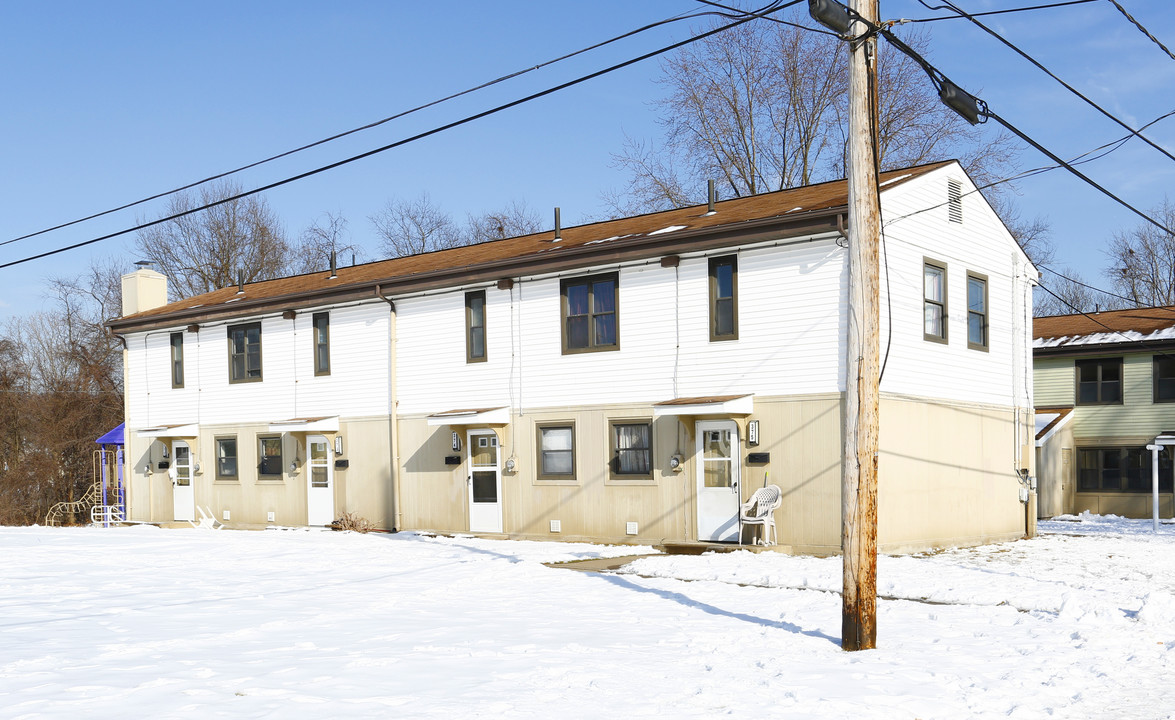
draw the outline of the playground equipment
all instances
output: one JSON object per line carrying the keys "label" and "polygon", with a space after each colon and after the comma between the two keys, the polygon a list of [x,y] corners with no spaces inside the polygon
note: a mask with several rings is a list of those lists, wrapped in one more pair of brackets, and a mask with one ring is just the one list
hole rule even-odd
{"label": "playground equipment", "polygon": [[45,518],[45,525],[60,525],[67,514],[74,516],[88,511],[92,523],[108,527],[113,523],[120,523],[126,521],[126,502],[124,472],[124,423],[95,440],[100,447],[94,454],[93,469],[94,484],[78,500],[58,502],[51,507]]}

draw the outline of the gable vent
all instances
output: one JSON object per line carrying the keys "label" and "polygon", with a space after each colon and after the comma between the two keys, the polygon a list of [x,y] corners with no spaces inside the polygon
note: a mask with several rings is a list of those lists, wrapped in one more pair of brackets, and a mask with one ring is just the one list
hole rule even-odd
{"label": "gable vent", "polygon": [[950,222],[958,223],[962,223],[963,219],[962,214],[962,187],[960,181],[953,179],[947,179],[948,201],[948,218]]}

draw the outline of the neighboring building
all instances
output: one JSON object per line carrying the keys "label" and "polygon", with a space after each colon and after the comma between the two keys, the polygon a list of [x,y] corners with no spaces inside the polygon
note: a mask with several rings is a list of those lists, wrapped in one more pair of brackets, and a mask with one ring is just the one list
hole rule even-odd
{"label": "neighboring building", "polygon": [[[775,519],[784,550],[832,554],[840,548],[840,464],[846,321],[845,182],[841,181],[543,233],[226,289],[164,305],[159,274],[143,270],[126,277],[129,304],[110,328],[127,340],[126,411],[132,518],[161,520],[191,516],[194,504],[237,526],[321,524],[346,510],[389,528],[628,542],[737,541],[739,504],[767,482],[781,486],[785,497]],[[957,163],[945,162],[883,174],[881,182],[885,235],[881,287],[882,377],[878,546],[887,552],[1007,540],[1035,531],[1027,484],[1031,468],[1030,297],[1036,271]]]}
{"label": "neighboring building", "polygon": [[[1145,447],[1175,430],[1175,306],[1037,318],[1034,323],[1034,381],[1038,415],[1037,458],[1040,517],[1085,512],[1150,518],[1152,511],[1152,453]],[[1172,465],[1170,448],[1159,452],[1160,515],[1172,515]]]}

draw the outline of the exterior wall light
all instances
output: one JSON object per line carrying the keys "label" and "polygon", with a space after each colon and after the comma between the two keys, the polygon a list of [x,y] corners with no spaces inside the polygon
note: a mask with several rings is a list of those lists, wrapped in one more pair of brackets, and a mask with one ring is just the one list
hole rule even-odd
{"label": "exterior wall light", "polygon": [[343,449],[344,451],[343,437],[340,435],[336,435],[334,441],[334,449],[335,455],[344,455]]}

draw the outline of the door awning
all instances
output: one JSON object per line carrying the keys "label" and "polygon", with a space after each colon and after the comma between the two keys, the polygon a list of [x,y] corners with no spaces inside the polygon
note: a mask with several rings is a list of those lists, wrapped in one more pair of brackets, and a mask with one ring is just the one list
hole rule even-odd
{"label": "door awning", "polygon": [[740,395],[709,396],[682,398],[661,402],[653,404],[653,412],[654,418],[665,416],[680,416],[684,415],[693,416],[711,415],[720,416],[743,416],[750,415],[753,411],[753,394]]}
{"label": "door awning", "polygon": [[509,423],[510,417],[508,407],[464,409],[446,411],[428,416],[427,420],[429,426],[438,426],[447,425],[451,426],[466,425],[505,425]]}
{"label": "door awning", "polygon": [[136,435],[140,438],[191,438],[198,437],[199,433],[199,424],[187,424],[163,425],[145,428],[136,430]]}
{"label": "door awning", "polygon": [[298,418],[269,423],[268,432],[320,432],[337,433],[339,429],[339,416],[325,416],[323,417]]}

